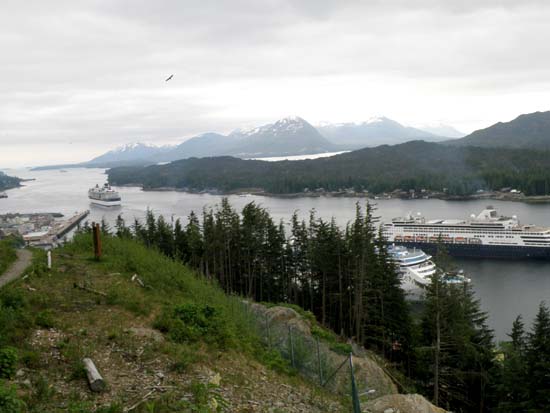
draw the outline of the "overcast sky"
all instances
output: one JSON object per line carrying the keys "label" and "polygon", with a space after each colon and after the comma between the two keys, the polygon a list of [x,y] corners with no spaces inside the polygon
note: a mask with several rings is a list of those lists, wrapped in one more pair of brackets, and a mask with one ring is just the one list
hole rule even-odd
{"label": "overcast sky", "polygon": [[[441,121],[467,132],[525,113],[550,109],[550,0],[374,0],[358,1],[300,0],[208,0],[162,1],[158,0],[38,1],[3,0],[0,20],[0,167],[82,161],[127,142],[173,143],[206,131],[228,132],[236,128],[254,126],[293,114],[304,118],[311,123],[361,121],[380,114],[410,125]],[[163,81],[169,74],[176,74],[170,82]]]}

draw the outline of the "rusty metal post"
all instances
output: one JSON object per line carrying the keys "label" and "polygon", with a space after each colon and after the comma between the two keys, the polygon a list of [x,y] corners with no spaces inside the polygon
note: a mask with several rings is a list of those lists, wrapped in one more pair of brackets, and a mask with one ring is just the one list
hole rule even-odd
{"label": "rusty metal post", "polygon": [[101,242],[100,229],[100,225],[97,223],[92,223],[93,234],[94,252],[94,256],[96,260],[100,260],[102,253]]}

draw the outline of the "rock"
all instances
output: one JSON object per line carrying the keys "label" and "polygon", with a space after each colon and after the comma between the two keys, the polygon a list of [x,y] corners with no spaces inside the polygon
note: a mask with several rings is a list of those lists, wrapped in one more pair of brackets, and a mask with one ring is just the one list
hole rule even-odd
{"label": "rock", "polygon": [[164,341],[164,336],[158,331],[150,328],[142,327],[133,327],[128,330],[128,331],[137,337],[143,338],[150,339],[156,342],[160,342]]}
{"label": "rock", "polygon": [[367,356],[363,357],[357,357],[353,356],[353,362],[355,375],[358,385],[362,387],[366,386],[370,389],[376,390],[375,397],[378,397],[389,394],[394,394],[398,393],[397,387],[389,376],[385,372],[375,360]]}
{"label": "rock", "polygon": [[363,406],[368,412],[377,413],[446,413],[446,411],[432,404],[422,396],[417,394],[394,394],[380,397],[369,401]]}
{"label": "rock", "polygon": [[16,373],[16,378],[20,378],[24,376],[25,375],[25,371],[23,369],[19,369]]}

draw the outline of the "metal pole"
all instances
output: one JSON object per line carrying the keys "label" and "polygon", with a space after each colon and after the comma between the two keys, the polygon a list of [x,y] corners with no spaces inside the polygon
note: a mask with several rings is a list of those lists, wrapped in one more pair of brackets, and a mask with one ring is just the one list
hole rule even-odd
{"label": "metal pole", "polygon": [[48,270],[51,270],[52,266],[52,257],[51,250],[48,250],[47,253],[47,266]]}
{"label": "metal pole", "polygon": [[353,411],[353,413],[361,413],[361,409],[360,404],[357,388],[356,382],[355,381],[353,365],[352,357],[352,353],[350,353],[349,358],[349,362],[351,378],[351,387]]}
{"label": "metal pole", "polygon": [[269,315],[265,314],[265,318],[266,328],[267,337],[268,349],[271,350],[271,342],[270,329],[268,316]]}
{"label": "metal pole", "polygon": [[319,339],[318,336],[316,339],[317,353],[318,367],[318,371],[320,384],[322,387],[323,383],[323,378],[321,362],[320,353],[320,348]]}
{"label": "metal pole", "polygon": [[292,330],[290,326],[288,327],[289,333],[289,341],[291,357],[292,367],[295,368],[294,348],[293,344],[292,335]]}

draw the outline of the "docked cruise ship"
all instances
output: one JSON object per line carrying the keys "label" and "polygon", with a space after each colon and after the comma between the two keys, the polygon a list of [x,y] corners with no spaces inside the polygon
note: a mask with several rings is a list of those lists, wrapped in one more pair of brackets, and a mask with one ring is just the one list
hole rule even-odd
{"label": "docked cruise ship", "polygon": [[508,217],[500,216],[494,208],[489,206],[478,215],[473,215],[467,220],[443,219],[426,220],[423,216],[408,216],[404,218],[394,218],[391,223],[381,223],[382,232],[388,243],[402,245],[412,248],[418,248],[434,254],[437,249],[437,245],[444,244],[447,251],[451,256],[470,257],[503,258],[537,258],[550,259],[550,228],[531,225],[521,225],[516,216]]}
{"label": "docked cruise ship", "polygon": [[[423,296],[425,288],[430,284],[432,275],[436,274],[437,268],[432,260],[432,256],[419,249],[410,249],[404,246],[392,244],[388,248],[388,253],[398,267],[401,279],[401,286],[409,296],[418,298]],[[471,280],[465,276],[462,270],[457,271],[442,273],[442,282],[449,284],[469,283]]]}
{"label": "docked cruise ship", "polygon": [[102,188],[98,185],[88,190],[88,196],[92,204],[94,204],[108,207],[119,206],[121,205],[121,198],[118,192],[113,189],[106,183]]}
{"label": "docked cruise ship", "polygon": [[388,252],[398,267],[400,272],[403,289],[408,290],[414,289],[420,286],[427,286],[430,282],[430,278],[436,271],[436,267],[431,258],[431,256],[418,249],[409,249],[403,246],[392,245],[388,247]]}

